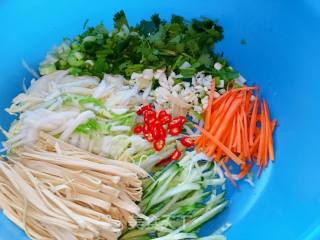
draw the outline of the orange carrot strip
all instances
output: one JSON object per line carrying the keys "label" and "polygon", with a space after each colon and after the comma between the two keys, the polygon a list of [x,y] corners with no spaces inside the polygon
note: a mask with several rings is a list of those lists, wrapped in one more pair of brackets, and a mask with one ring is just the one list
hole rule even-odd
{"label": "orange carrot strip", "polygon": [[259,145],[260,139],[260,134],[258,135],[257,136],[254,142],[254,143],[251,148],[250,153],[251,155],[257,157],[255,154],[255,153],[257,150]]}
{"label": "orange carrot strip", "polygon": [[265,137],[264,141],[265,139],[264,146],[264,167],[266,167],[268,163],[268,149],[269,135],[270,137],[269,130],[269,126],[267,114],[266,102],[267,101],[263,100],[264,119],[265,127]]}
{"label": "orange carrot strip", "polygon": [[229,139],[228,148],[231,149],[232,149],[232,145],[234,141],[236,129],[236,118],[233,118],[231,133],[231,135]]}
{"label": "orange carrot strip", "polygon": [[223,134],[224,133],[226,129],[229,125],[232,119],[232,118],[236,113],[238,109],[242,102],[242,100],[236,98],[233,103],[227,110],[226,114],[224,118],[223,124],[221,124],[217,130],[217,133],[215,134],[218,140],[219,139],[220,139]]}
{"label": "orange carrot strip", "polygon": [[241,142],[242,144],[241,137],[241,121],[239,116],[237,113],[237,128],[236,143],[236,150],[239,154],[241,151],[241,144],[242,146]]}
{"label": "orange carrot strip", "polygon": [[[230,107],[227,111],[226,109],[227,114],[226,112],[224,119],[223,118],[220,124],[220,126],[217,126],[217,130],[216,134],[212,134],[214,133],[211,128],[210,134],[215,135],[216,139],[220,141],[220,140],[224,135],[228,127],[231,123],[232,118],[236,111],[238,106],[241,104],[241,100],[240,99],[232,105]],[[216,146],[212,149],[214,151]]]}
{"label": "orange carrot strip", "polygon": [[209,132],[202,128],[198,126],[194,126],[198,129],[208,138],[216,145],[222,149],[225,153],[229,157],[234,160],[235,163],[239,165],[240,164],[244,162],[238,157],[229,149],[223,144],[214,136],[209,133]]}
{"label": "orange carrot strip", "polygon": [[258,112],[259,100],[257,96],[254,103],[254,105],[253,110],[251,116],[250,124],[249,135],[249,144],[252,145],[253,145],[254,139],[253,141],[254,135],[254,130],[256,129],[257,117]]}
{"label": "orange carrot strip", "polygon": [[[261,128],[260,139],[258,151],[257,162],[257,163],[260,167],[261,163],[263,154],[263,150],[264,136],[264,122],[262,119],[261,124]],[[263,110],[261,114],[263,116],[264,112]],[[263,119],[263,117],[261,118]]]}
{"label": "orange carrot strip", "polygon": [[261,104],[261,136],[259,149],[258,158],[260,164],[258,165],[265,166],[266,166],[266,143],[267,137],[266,126],[265,115],[264,100],[263,100]]}
{"label": "orange carrot strip", "polygon": [[[266,111],[268,126],[269,133],[268,144],[268,150],[269,156],[272,161],[276,158],[274,156],[273,141],[273,131],[274,127],[271,125],[273,125],[270,121],[270,115],[269,110],[267,104],[266,105]],[[275,127],[275,124],[274,125]]]}
{"label": "orange carrot strip", "polygon": [[213,123],[212,127],[210,130],[211,133],[215,133],[216,129],[221,125],[221,123],[224,119],[225,115],[227,111],[230,107],[232,103],[236,97],[235,93],[234,95],[233,93],[226,101],[222,103],[218,110],[212,114],[212,118],[211,120]]}
{"label": "orange carrot strip", "polygon": [[226,98],[231,97],[229,96],[233,93],[230,91],[227,92],[218,98],[214,100],[213,105],[214,108],[216,108],[222,104],[225,100]]}
{"label": "orange carrot strip", "polygon": [[259,88],[255,86],[253,87],[245,87],[233,89],[224,94],[217,99],[216,100],[213,104],[213,106],[215,106],[221,104],[222,100],[223,102],[225,98],[229,96],[229,94],[236,92],[243,91],[254,90],[258,90]]}
{"label": "orange carrot strip", "polygon": [[253,91],[251,90],[250,92],[249,90],[246,96],[245,111],[246,112],[248,113],[250,111],[251,99],[252,94],[253,96]]}
{"label": "orange carrot strip", "polygon": [[[228,138],[230,135],[231,128],[229,127],[228,127],[225,134],[224,134],[223,138],[221,142],[225,145],[227,145],[228,139]],[[219,160],[222,156],[223,152],[221,148],[218,148],[216,152],[216,159]]]}
{"label": "orange carrot strip", "polygon": [[234,187],[236,188],[238,187],[236,183],[229,170],[223,161],[221,161],[221,165],[224,170],[225,171],[227,176],[231,182]]}
{"label": "orange carrot strip", "polygon": [[248,128],[247,113],[246,115],[245,110],[243,107],[242,111],[243,125],[244,131],[243,138],[244,146],[244,150],[246,158],[250,158],[249,142],[248,135]]}
{"label": "orange carrot strip", "polygon": [[[219,112],[216,116],[217,116],[217,118],[213,118],[215,117],[214,115],[212,119],[213,124],[209,132],[212,134],[216,135],[216,132],[220,129],[222,128],[220,127],[226,125],[224,124],[226,123],[222,122],[226,120],[226,115],[229,108],[232,104],[232,100],[233,102],[236,96],[232,96],[232,94],[229,99],[220,106]],[[213,151],[215,150],[215,146],[212,150]],[[222,130],[224,131],[225,129],[223,128]],[[212,151],[211,154],[213,153]],[[223,105],[223,109],[222,107]],[[219,140],[219,137],[218,138]]]}
{"label": "orange carrot strip", "polygon": [[253,163],[248,163],[250,164],[245,165],[241,171],[241,172],[238,173],[237,176],[239,180],[243,178],[243,177],[247,175],[251,168]]}

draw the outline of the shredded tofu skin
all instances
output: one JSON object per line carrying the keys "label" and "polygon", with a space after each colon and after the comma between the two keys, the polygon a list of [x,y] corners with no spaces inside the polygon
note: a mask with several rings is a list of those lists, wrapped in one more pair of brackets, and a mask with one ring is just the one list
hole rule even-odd
{"label": "shredded tofu skin", "polygon": [[7,160],[0,161],[0,205],[5,215],[26,232],[31,239],[105,239],[109,240],[117,239],[128,226],[134,227],[136,223],[136,216],[143,217],[136,202],[141,200],[142,193],[141,178],[147,177],[147,173],[136,165],[130,163],[103,158],[77,148],[49,135],[41,132],[36,143],[31,146],[23,146],[16,149],[15,153],[10,154]]}

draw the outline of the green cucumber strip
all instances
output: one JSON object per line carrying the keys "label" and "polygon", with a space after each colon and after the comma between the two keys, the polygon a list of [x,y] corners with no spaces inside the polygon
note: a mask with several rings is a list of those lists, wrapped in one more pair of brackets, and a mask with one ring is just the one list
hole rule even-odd
{"label": "green cucumber strip", "polygon": [[223,202],[223,203],[208,211],[201,216],[193,220],[188,224],[183,227],[183,231],[186,232],[190,232],[195,230],[204,223],[208,221],[222,211],[226,207],[227,203],[227,201]]}
{"label": "green cucumber strip", "polygon": [[188,191],[198,190],[201,188],[199,184],[191,183],[187,183],[189,184],[183,184],[179,186],[179,185],[176,187],[171,189],[161,196],[159,195],[158,199],[157,197],[154,203],[155,204],[159,203],[167,199],[168,198],[172,197],[176,195],[184,193]]}
{"label": "green cucumber strip", "polygon": [[120,240],[130,240],[137,237],[141,237],[147,235],[148,235],[148,231],[139,229],[135,229],[131,230],[123,234],[120,238]]}

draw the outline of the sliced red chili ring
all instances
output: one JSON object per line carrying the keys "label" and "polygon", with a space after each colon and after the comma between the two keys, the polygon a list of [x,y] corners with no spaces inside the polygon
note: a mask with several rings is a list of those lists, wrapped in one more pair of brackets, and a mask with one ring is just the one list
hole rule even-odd
{"label": "sliced red chili ring", "polygon": [[182,116],[181,116],[174,118],[171,122],[172,125],[184,126],[182,125],[187,121],[186,117]]}
{"label": "sliced red chili ring", "polygon": [[145,117],[152,117],[156,118],[156,112],[154,110],[150,109],[147,110],[143,112],[145,113],[143,113]]}
{"label": "sliced red chili ring", "polygon": [[156,126],[161,126],[162,125],[160,121],[157,119],[158,120],[154,120],[156,121],[152,124]]}
{"label": "sliced red chili ring", "polygon": [[182,125],[187,122],[187,120],[185,116],[180,116],[178,117],[177,117],[180,121]]}
{"label": "sliced red chili ring", "polygon": [[142,132],[145,133],[149,132],[150,130],[150,129],[149,125],[145,124],[142,126]]}
{"label": "sliced red chili ring", "polygon": [[138,126],[135,126],[133,130],[134,134],[140,134],[142,132],[143,128],[141,125],[136,125]]}
{"label": "sliced red chili ring", "polygon": [[163,139],[158,139],[160,140],[156,140],[153,145],[153,146],[155,150],[156,151],[160,151],[164,148],[165,144],[165,140]]}
{"label": "sliced red chili ring", "polygon": [[143,115],[145,111],[150,110],[152,110],[152,105],[150,104],[143,106],[137,111],[138,116],[139,115]]}
{"label": "sliced red chili ring", "polygon": [[172,116],[168,114],[165,115],[161,116],[158,117],[158,118],[160,122],[164,125],[165,124],[169,124],[171,122],[172,118]]}
{"label": "sliced red chili ring", "polygon": [[177,126],[175,127],[169,128],[168,133],[172,136],[176,136],[180,134],[182,130],[183,129],[179,126]]}
{"label": "sliced red chili ring", "polygon": [[160,137],[165,139],[167,135],[166,129],[162,126],[159,128],[159,135]]}
{"label": "sliced red chili ring", "polygon": [[155,117],[145,117],[144,120],[145,123],[149,125],[153,125],[155,123],[156,119]]}
{"label": "sliced red chili ring", "polygon": [[176,149],[171,155],[171,159],[175,160],[179,160],[180,156],[181,158],[182,152]]}
{"label": "sliced red chili ring", "polygon": [[144,132],[144,138],[149,142],[153,142],[153,140],[154,140],[151,132]]}
{"label": "sliced red chili ring", "polygon": [[164,110],[160,110],[158,114],[158,118],[160,118],[164,116],[168,115],[166,111]]}
{"label": "sliced red chili ring", "polygon": [[157,125],[153,124],[152,127],[151,131],[154,139],[157,140],[161,139],[165,139],[166,135],[166,131],[163,126],[159,125]]}
{"label": "sliced red chili ring", "polygon": [[175,119],[172,119],[172,121],[168,123],[168,127],[170,128],[179,127],[180,127],[184,124],[181,124],[181,119],[177,118],[173,118]]}
{"label": "sliced red chili ring", "polygon": [[194,140],[190,137],[183,137],[180,141],[184,146],[188,148],[194,146]]}
{"label": "sliced red chili ring", "polygon": [[156,121],[156,112],[153,110],[148,110],[144,112],[144,122],[151,125],[152,124]]}

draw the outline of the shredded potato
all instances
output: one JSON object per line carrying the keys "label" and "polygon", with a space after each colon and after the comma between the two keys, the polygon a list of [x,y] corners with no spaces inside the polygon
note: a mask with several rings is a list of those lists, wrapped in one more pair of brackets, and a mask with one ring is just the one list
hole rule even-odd
{"label": "shredded potato", "polygon": [[33,146],[24,146],[17,148],[15,152],[10,154],[7,160],[0,161],[0,205],[5,215],[26,232],[31,239],[64,239],[68,240],[77,239],[117,239],[126,227],[136,225],[135,216],[144,217],[135,202],[141,200],[142,192],[142,184],[139,178],[147,177],[147,173],[136,165],[126,162],[112,160],[91,154],[44,133],[40,133],[39,139]]}

